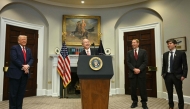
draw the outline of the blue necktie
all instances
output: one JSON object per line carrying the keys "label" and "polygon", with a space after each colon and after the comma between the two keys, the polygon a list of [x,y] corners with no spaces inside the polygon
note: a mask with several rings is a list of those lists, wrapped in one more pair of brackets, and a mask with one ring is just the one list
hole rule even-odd
{"label": "blue necktie", "polygon": [[170,72],[172,72],[173,59],[173,52],[169,52],[171,53],[170,58]]}

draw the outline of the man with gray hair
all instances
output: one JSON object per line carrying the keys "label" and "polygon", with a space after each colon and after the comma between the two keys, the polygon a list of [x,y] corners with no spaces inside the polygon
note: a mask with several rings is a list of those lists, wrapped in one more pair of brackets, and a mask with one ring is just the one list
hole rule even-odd
{"label": "man with gray hair", "polygon": [[91,44],[89,40],[85,38],[85,39],[82,40],[82,45],[84,48],[85,49],[78,54],[80,55],[98,55],[98,53],[96,49],[92,49],[90,48]]}

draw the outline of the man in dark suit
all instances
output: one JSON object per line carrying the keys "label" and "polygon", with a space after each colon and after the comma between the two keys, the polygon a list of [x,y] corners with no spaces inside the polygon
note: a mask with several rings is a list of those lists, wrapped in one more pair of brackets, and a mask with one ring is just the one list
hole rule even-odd
{"label": "man in dark suit", "polygon": [[29,69],[33,62],[33,59],[31,51],[29,48],[26,48],[27,40],[27,36],[23,35],[19,35],[18,38],[18,45],[16,45],[12,46],[10,53],[10,63],[9,68],[7,74],[8,78],[9,76],[9,80],[10,88],[9,86],[10,91],[9,100],[9,108],[12,109],[22,109],[23,99],[27,82],[29,74]]}
{"label": "man in dark suit", "polygon": [[133,39],[132,42],[132,50],[128,51],[127,56],[127,62],[129,69],[129,75],[131,91],[131,98],[133,102],[131,106],[131,108],[133,108],[137,107],[138,102],[137,91],[137,85],[138,83],[139,92],[140,90],[141,101],[143,109],[148,109],[147,104],[146,102],[148,101],[147,97],[146,86],[146,69],[148,61],[148,59],[147,55],[146,50],[142,49],[139,48],[139,40],[137,39]]}
{"label": "man in dark suit", "polygon": [[178,100],[178,105],[179,109],[184,109],[184,103],[182,87],[182,83],[183,81],[187,76],[188,69],[186,56],[185,52],[184,52],[177,50],[176,51],[176,47],[177,41],[173,39],[170,39],[166,41],[167,45],[169,49],[169,51],[164,53],[163,56],[163,62],[162,71],[162,75],[165,81],[166,88],[168,93],[169,105],[169,109],[173,109],[174,105],[173,98],[173,85],[174,85],[178,96],[179,102]]}
{"label": "man in dark suit", "polygon": [[85,49],[78,54],[81,55],[98,55],[98,54],[97,50],[93,49],[90,48],[90,44],[91,45],[89,40],[87,39],[83,39],[82,41],[82,45],[84,48]]}

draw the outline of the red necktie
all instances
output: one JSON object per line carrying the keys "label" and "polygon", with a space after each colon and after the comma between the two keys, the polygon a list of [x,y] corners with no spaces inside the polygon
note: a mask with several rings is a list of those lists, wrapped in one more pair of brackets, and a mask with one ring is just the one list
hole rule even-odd
{"label": "red necktie", "polygon": [[22,51],[24,56],[24,64],[26,64],[26,52],[24,46]]}
{"label": "red necktie", "polygon": [[135,48],[135,54],[134,54],[136,61],[138,58],[138,56]]}

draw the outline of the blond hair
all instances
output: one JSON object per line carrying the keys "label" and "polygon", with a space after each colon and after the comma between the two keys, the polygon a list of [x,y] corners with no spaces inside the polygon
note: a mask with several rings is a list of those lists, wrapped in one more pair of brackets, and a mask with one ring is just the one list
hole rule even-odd
{"label": "blond hair", "polygon": [[139,40],[137,39],[134,39],[131,41],[135,40],[138,44],[139,42]]}
{"label": "blond hair", "polygon": [[18,37],[18,41],[20,37],[23,36],[27,38],[27,36],[25,35],[19,35]]}

